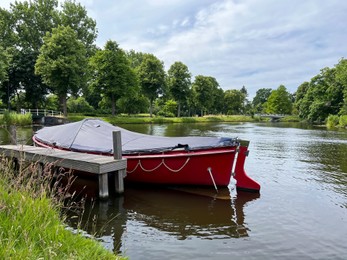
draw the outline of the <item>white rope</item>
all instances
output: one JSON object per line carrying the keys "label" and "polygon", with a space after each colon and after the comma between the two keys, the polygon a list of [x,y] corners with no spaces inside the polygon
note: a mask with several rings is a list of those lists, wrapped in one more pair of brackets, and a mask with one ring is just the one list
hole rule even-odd
{"label": "white rope", "polygon": [[170,171],[174,173],[176,173],[182,170],[188,163],[190,159],[190,157],[187,157],[186,161],[184,163],[180,168],[176,169],[176,170],[169,167],[165,162],[164,157],[162,160],[159,164],[152,169],[145,169],[142,164],[140,159],[139,159],[137,164],[134,168],[133,170],[129,171],[127,169],[127,173],[133,173],[139,167],[145,172],[152,172],[156,170],[162,165],[163,165]]}
{"label": "white rope", "polygon": [[156,170],[163,164],[163,159],[162,162],[158,164],[159,165],[150,170],[145,169],[142,165],[140,160],[139,159],[139,164],[142,170],[146,172],[152,172]]}
{"label": "white rope", "polygon": [[166,168],[172,172],[176,173],[180,171],[186,166],[190,159],[190,157],[187,157],[187,159],[185,163],[178,169],[176,170],[172,169],[168,166],[166,164],[164,160],[163,158],[163,162],[162,162]]}

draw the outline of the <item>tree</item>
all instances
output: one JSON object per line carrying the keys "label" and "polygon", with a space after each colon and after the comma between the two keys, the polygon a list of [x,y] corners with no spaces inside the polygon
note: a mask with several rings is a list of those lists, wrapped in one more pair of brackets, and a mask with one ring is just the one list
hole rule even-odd
{"label": "tree", "polygon": [[197,75],[199,76],[196,76],[192,86],[193,94],[195,100],[195,104],[201,115],[202,116],[210,110],[214,102],[214,96],[212,95],[214,88],[214,83],[215,83],[219,84],[211,77],[201,75]]}
{"label": "tree", "polygon": [[8,69],[11,57],[5,49],[0,45],[0,84],[7,80],[8,78]]}
{"label": "tree", "polygon": [[292,110],[292,102],[290,93],[288,92],[287,91],[284,85],[280,85],[277,89],[272,91],[266,103],[266,110],[265,108],[266,113],[273,114],[291,114]]}
{"label": "tree", "polygon": [[135,87],[137,83],[136,76],[134,72],[130,67],[129,61],[127,59],[124,51],[119,48],[118,44],[114,41],[109,40],[105,45],[104,50],[97,51],[95,55],[91,58],[90,62],[93,72],[93,83],[94,87],[99,89],[101,93],[105,95],[110,98],[111,102],[112,110],[112,115],[114,116],[116,112],[116,103],[118,99],[119,99],[127,93],[131,87]]}
{"label": "tree", "polygon": [[186,103],[188,94],[190,90],[191,82],[191,74],[189,71],[187,66],[181,62],[175,62],[175,63],[171,65],[170,69],[168,71],[168,84],[170,92],[174,99],[176,100],[177,104],[177,116],[180,117],[181,112],[181,108],[184,103]]}
{"label": "tree", "polygon": [[65,1],[59,9],[57,0],[33,0],[31,1],[15,2],[10,5],[10,10],[8,11],[0,8],[0,34],[4,48],[13,47],[13,62],[9,65],[9,80],[0,86],[12,97],[21,91],[25,92],[25,99],[32,107],[43,106],[44,96],[50,91],[47,85],[43,83],[41,77],[35,74],[35,64],[39,54],[39,51],[44,41],[44,37],[47,32],[52,32],[52,28],[56,28],[59,25],[69,26],[75,30],[79,39],[86,47],[90,54],[94,47],[92,44],[95,40],[96,36],[95,21],[87,16],[85,8],[73,1]]}
{"label": "tree", "polygon": [[58,25],[68,26],[74,30],[77,34],[77,38],[85,45],[87,52],[88,57],[92,56],[96,52],[96,47],[94,43],[97,36],[96,22],[93,18],[88,17],[86,9],[79,3],[70,0],[66,0],[62,5],[62,8],[58,16]]}
{"label": "tree", "polygon": [[244,105],[245,95],[241,90],[237,90],[233,89],[234,90],[226,90],[224,95],[224,99],[225,105],[226,114],[230,115],[241,114],[243,110]]}
{"label": "tree", "polygon": [[140,85],[142,89],[144,95],[147,96],[150,102],[150,117],[152,117],[153,109],[153,101],[157,98],[159,94],[163,94],[165,87],[165,80],[166,74],[165,74],[163,62],[151,54],[146,54],[137,70],[138,76],[140,81]]}
{"label": "tree", "polygon": [[297,91],[295,99],[295,106],[298,111],[299,116],[312,122],[321,122],[325,120],[329,115],[338,115],[343,109],[344,99],[344,86],[337,80],[337,69],[333,68],[323,68],[320,73],[312,78],[310,82],[306,82],[300,85]]}
{"label": "tree", "polygon": [[337,65],[336,66],[336,81],[342,86],[343,90],[343,104],[341,108],[340,109],[339,114],[343,115],[347,115],[347,59],[341,59]]}
{"label": "tree", "polygon": [[58,96],[64,115],[67,116],[67,108],[66,104],[67,94],[70,93],[76,94],[84,85],[86,80],[85,69],[87,65],[85,46],[78,40],[76,32],[71,29],[70,27],[58,26],[58,28],[54,28],[51,33],[47,33],[44,39],[44,43],[40,49],[40,53],[35,66],[35,73],[42,76],[43,82],[52,88],[52,89]]}
{"label": "tree", "polygon": [[272,91],[272,89],[270,88],[262,88],[257,90],[256,95],[253,99],[252,101],[252,105],[255,112],[256,113],[260,113],[265,112],[264,109],[264,105],[267,101]]}

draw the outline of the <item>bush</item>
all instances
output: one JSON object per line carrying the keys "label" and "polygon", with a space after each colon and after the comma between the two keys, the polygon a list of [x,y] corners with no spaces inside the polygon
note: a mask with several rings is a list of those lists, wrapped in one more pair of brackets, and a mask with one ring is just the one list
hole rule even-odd
{"label": "bush", "polygon": [[326,125],[328,128],[332,128],[336,127],[339,123],[339,117],[336,115],[329,115],[327,121]]}
{"label": "bush", "polygon": [[94,108],[86,101],[84,97],[79,97],[76,99],[72,97],[67,101],[67,103],[68,111],[74,113],[86,113],[93,112],[94,110]]}
{"label": "bush", "polygon": [[19,114],[15,112],[13,112],[5,111],[1,119],[0,118],[0,123],[3,125],[8,125],[6,126],[15,125],[21,125],[19,126],[31,125],[32,123],[32,115],[29,113],[23,114]]}
{"label": "bush", "polygon": [[347,127],[347,115],[341,115],[339,119],[339,125],[342,127]]}

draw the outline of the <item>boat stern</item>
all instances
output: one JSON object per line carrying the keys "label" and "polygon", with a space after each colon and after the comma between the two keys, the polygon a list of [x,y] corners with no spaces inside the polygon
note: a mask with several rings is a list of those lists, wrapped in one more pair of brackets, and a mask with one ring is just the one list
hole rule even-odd
{"label": "boat stern", "polygon": [[236,187],[239,191],[240,190],[252,192],[260,192],[260,184],[256,181],[249,177],[245,171],[244,166],[246,158],[247,157],[249,152],[248,148],[249,144],[249,141],[240,140],[240,145],[238,149],[238,153],[235,159],[235,167],[233,176],[236,181]]}

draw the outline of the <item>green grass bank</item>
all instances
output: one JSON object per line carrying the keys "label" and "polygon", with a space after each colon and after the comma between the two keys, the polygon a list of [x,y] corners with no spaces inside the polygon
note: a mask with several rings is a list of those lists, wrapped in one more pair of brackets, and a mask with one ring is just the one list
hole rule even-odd
{"label": "green grass bank", "polygon": [[26,170],[20,171],[14,175],[13,168],[9,163],[2,159],[0,167],[0,259],[124,259],[106,250],[100,243],[93,239],[84,237],[81,233],[72,233],[64,223],[64,218],[61,213],[62,205],[62,200],[56,197],[48,187],[51,179],[38,174],[36,170]]}
{"label": "green grass bank", "polygon": [[[255,117],[243,115],[232,115],[228,116],[224,115],[212,115],[201,117],[156,117],[158,116],[149,117],[149,115],[121,115],[115,116],[95,115],[69,114],[67,119],[71,122],[74,122],[82,120],[86,118],[99,118],[104,120],[112,124],[132,124],[151,123],[155,124],[176,123],[200,123],[223,122],[265,122],[270,120],[267,118]],[[281,121],[286,122],[300,122],[299,118],[293,116],[288,117],[284,117]]]}

